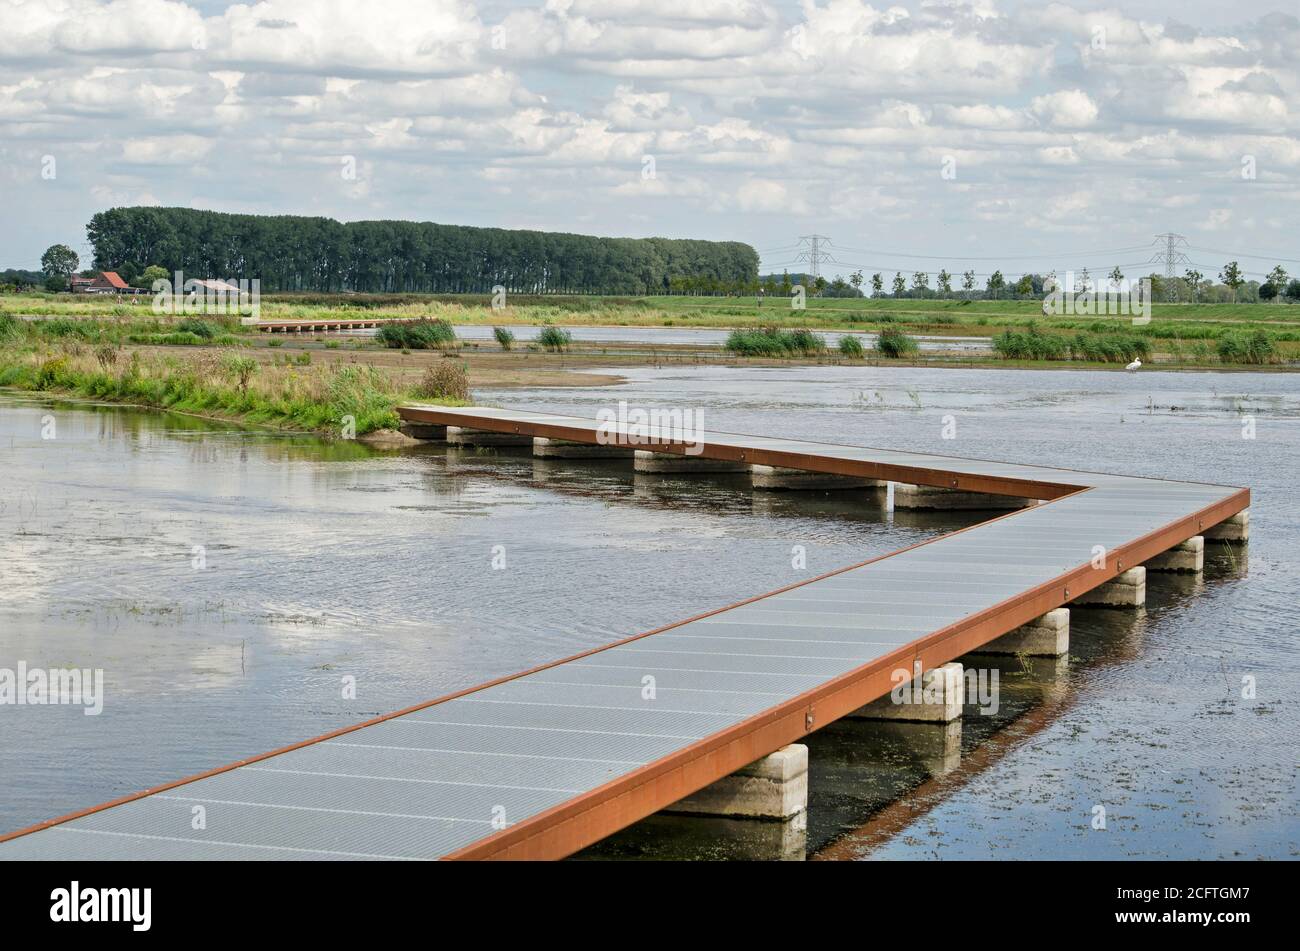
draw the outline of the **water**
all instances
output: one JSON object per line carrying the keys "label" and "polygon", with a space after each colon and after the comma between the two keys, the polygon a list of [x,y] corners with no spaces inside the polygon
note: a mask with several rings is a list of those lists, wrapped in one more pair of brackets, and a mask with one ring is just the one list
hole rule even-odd
{"label": "water", "polygon": [[[715,607],[958,527],[971,517],[890,515],[837,497],[755,497],[740,479],[693,481],[635,478],[619,463],[536,461],[524,453],[481,454],[433,448],[394,454],[129,409],[0,397],[0,465],[4,474],[0,665],[103,667],[107,683],[104,714],[89,718],[73,707],[0,707],[0,829],[10,829],[269,749]],[[968,717],[956,750],[866,725],[839,725],[813,736],[808,835],[776,850],[822,857],[1289,856],[1297,851],[1296,559],[1300,517],[1292,500],[1300,443],[1300,397],[1289,375],[825,368],[634,370],[622,388],[481,392],[484,402],[590,415],[617,399],[703,407],[709,428],[1251,485],[1253,542],[1243,554],[1213,554],[1203,582],[1152,575],[1145,612],[1076,611],[1070,662],[1007,667],[999,717]],[[601,855],[745,853],[753,826],[658,820],[603,845]],[[792,545],[808,547],[807,569],[791,568]],[[1256,677],[1256,699],[1239,697],[1244,674]],[[1242,413],[1255,417],[1256,439],[1242,440]],[[357,700],[342,699],[343,677],[356,677]],[[1104,832],[1089,826],[1099,804],[1109,816]],[[43,417],[54,418],[55,439],[41,439]],[[956,440],[941,439],[946,415],[956,426]]]}
{"label": "water", "polygon": [[[722,347],[731,331],[707,328],[630,326],[624,327],[596,327],[574,326],[566,328],[575,342],[588,343],[639,344],[651,346],[679,346]],[[949,337],[920,335],[915,337],[922,351],[959,351],[975,353],[992,352],[990,337]],[[817,331],[829,348],[837,347],[841,338],[847,336],[857,337],[864,348],[874,347],[877,334],[855,332]],[[477,342],[494,340],[492,327],[485,325],[454,325],[455,334],[462,340]],[[536,325],[513,325],[508,327],[519,341],[536,341],[542,328]],[[374,336],[377,331],[371,328],[342,332],[354,336]]]}

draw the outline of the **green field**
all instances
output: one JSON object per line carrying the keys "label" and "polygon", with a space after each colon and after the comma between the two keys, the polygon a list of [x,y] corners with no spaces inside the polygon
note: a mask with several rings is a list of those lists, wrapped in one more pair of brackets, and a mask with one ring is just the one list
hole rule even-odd
{"label": "green field", "polygon": [[[1039,300],[895,299],[891,298],[809,299],[804,310],[795,310],[784,300],[766,300],[760,305],[754,298],[679,296],[629,298],[508,295],[506,307],[494,311],[486,295],[276,294],[261,298],[262,321],[343,318],[439,318],[455,323],[495,325],[552,323],[558,326],[611,326],[753,328],[776,326],[785,329],[878,331],[889,326],[911,335],[1000,338],[1005,344],[1015,333],[1059,337],[1075,346],[1062,357],[1060,347],[1037,348],[1057,355],[1049,359],[1094,362],[1090,354],[1116,350],[1102,346],[1113,334],[1146,339],[1152,361],[1181,366],[1204,366],[1230,362],[1290,363],[1300,359],[1300,303],[1154,304],[1150,324],[1135,327],[1129,318],[1114,316],[1043,317]],[[150,299],[87,298],[38,293],[0,295],[0,315],[150,319]],[[1257,362],[1225,357],[1243,350],[1242,335],[1253,335],[1266,343],[1267,358]],[[1018,364],[1037,358],[1004,347],[1004,356]],[[248,333],[236,325],[231,333]]]}

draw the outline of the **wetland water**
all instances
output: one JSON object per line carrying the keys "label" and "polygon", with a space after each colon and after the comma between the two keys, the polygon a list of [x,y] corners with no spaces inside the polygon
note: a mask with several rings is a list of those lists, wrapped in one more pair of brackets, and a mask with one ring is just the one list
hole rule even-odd
{"label": "wetland water", "polygon": [[[744,479],[636,477],[622,464],[535,460],[523,453],[478,454],[432,447],[392,454],[134,409],[0,395],[1,666],[103,668],[104,713],[86,717],[78,707],[0,706],[0,830],[15,828],[308,737],[910,544],[981,517],[881,512],[848,496],[753,495]],[[1282,374],[1195,374],[819,367],[628,370],[620,388],[480,391],[482,402],[590,415],[620,399],[702,408],[709,428],[1252,486],[1252,541],[1246,550],[1210,549],[1203,581],[1152,574],[1145,611],[1075,610],[1068,663],[1001,662],[1002,702],[997,717],[967,716],[960,736],[841,724],[813,736],[808,833],[794,837],[749,825],[655,818],[590,851],[600,856],[772,854],[825,857],[1288,857],[1300,850],[1296,792],[1300,512],[1294,498],[1300,451],[1300,379]],[[792,545],[807,547],[807,568],[791,567]],[[1242,414],[1255,417],[1256,439],[1242,440]],[[1106,807],[1107,829],[1091,829],[1095,805]],[[943,416],[955,418],[957,439],[942,440]],[[1256,697],[1241,698],[1243,675],[1256,678]],[[356,699],[343,698],[343,678],[355,677]]]}
{"label": "wetland water", "polygon": [[[609,327],[565,326],[575,342],[673,346],[723,347],[731,331],[720,329],[680,327],[651,327],[643,326]],[[968,351],[974,353],[987,353],[992,351],[991,339],[986,337],[937,336],[915,335],[921,351]],[[824,331],[813,331],[824,339],[828,348],[836,348],[843,336],[857,337],[865,348],[874,347],[877,337],[875,333]],[[475,342],[489,342],[494,340],[493,329],[490,325],[457,325],[453,327],[459,339]],[[536,325],[510,325],[509,329],[520,341],[536,341],[542,328]],[[356,336],[375,336],[375,329],[342,332]]]}

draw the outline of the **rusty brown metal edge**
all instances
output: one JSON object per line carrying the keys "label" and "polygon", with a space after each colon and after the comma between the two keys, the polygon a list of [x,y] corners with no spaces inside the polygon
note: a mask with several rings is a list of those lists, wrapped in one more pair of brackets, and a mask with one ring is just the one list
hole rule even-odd
{"label": "rusty brown metal edge", "polygon": [[[1087,487],[1085,483],[1056,483],[1007,477],[960,473],[934,468],[828,457],[807,453],[704,443],[700,458],[782,467],[832,474],[913,483],[964,491],[1048,500],[1055,499]],[[402,420],[429,425],[448,425],[511,434],[560,439],[594,445],[592,430],[551,423],[536,423],[439,411],[436,407],[402,407],[397,409]],[[642,449],[669,454],[686,455],[687,442],[640,444],[618,440],[608,445],[630,449]]]}
{"label": "rusty brown metal edge", "polygon": [[1025,510],[1016,510],[961,529],[809,578],[659,627],[504,676],[288,745],[79,810],[40,822],[0,836],[1,843],[108,809],[144,798],[337,737],[517,679],[697,621],[788,591],[832,577],[972,529],[981,525],[1018,515]]}
{"label": "rusty brown metal edge", "polygon": [[[1030,486],[1039,486],[1055,490],[1064,490],[1064,494],[1076,489],[1092,487],[1093,483],[1087,479],[1079,480],[1078,476],[1094,476],[1116,477],[1113,473],[1035,464],[1019,464],[1026,468],[1061,473],[1072,478],[1060,483],[1017,480],[1006,476],[1007,481]],[[445,423],[418,419],[412,414],[412,421],[429,422],[435,425],[463,425],[467,410],[483,407],[465,407],[449,408],[426,404],[396,406],[396,412],[405,420],[407,414],[435,413],[444,410],[447,416],[456,418]],[[1212,488],[1230,488],[1217,483],[1181,479],[1171,480],[1153,476],[1120,476],[1125,479],[1147,482],[1164,482],[1171,481],[1186,485],[1194,485]],[[646,449],[657,451],[684,453],[685,443],[676,444],[642,445],[626,443],[615,443],[630,449]],[[486,424],[480,427],[467,427],[503,431],[502,424],[506,422],[514,424],[519,421],[508,421],[495,417],[481,416],[476,418]],[[926,453],[918,453],[924,455],[933,455],[940,459],[955,459],[966,462],[984,462],[997,465],[1007,465],[1002,460],[986,459],[979,457],[949,457]],[[813,440],[792,440],[805,442],[811,446],[826,446],[832,448],[846,448],[842,445]],[[754,434],[720,431],[713,435],[746,438]],[[571,430],[580,434],[574,441],[589,442],[590,430]],[[829,458],[811,453],[799,457],[817,461]],[[921,470],[917,471],[934,471],[950,476],[956,475],[944,469]],[[889,450],[879,447],[853,446],[849,448]],[[1053,496],[1028,496],[1046,499],[1062,495],[1059,491]],[[554,424],[527,423],[529,427]],[[513,432],[521,433],[516,424]],[[912,467],[895,466],[900,469],[907,469]],[[557,414],[554,418],[566,418]],[[856,472],[836,474],[860,474]],[[756,436],[752,438],[774,438]],[[534,435],[547,435],[539,432]],[[572,438],[560,436],[554,438]]]}
{"label": "rusty brown metal edge", "polygon": [[[910,670],[916,661],[931,669],[956,658],[1116,577],[1120,573],[1200,532],[1205,524],[1215,524],[1249,506],[1249,490],[1244,489],[1113,550],[1105,569],[1094,569],[1090,562],[899,648],[871,662],[682,749],[445,856],[447,860],[482,859],[561,859],[623,828],[890,692],[892,672],[899,667]],[[929,544],[979,526],[970,527],[919,544]]]}

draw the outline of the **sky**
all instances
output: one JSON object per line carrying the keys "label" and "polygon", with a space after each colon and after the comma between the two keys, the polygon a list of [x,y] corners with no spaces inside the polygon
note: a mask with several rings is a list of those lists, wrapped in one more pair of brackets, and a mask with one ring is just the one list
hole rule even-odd
{"label": "sky", "polygon": [[761,251],[764,270],[801,269],[801,235],[828,237],[827,273],[959,270],[1149,270],[1155,234],[1184,234],[1188,261],[1212,275],[1231,257],[1256,278],[1278,263],[1300,273],[1300,6],[1283,2],[1040,3],[988,0],[870,5],[860,0],[270,0],[250,5],[194,0],[0,0],[0,267],[35,267],[48,244],[67,243],[88,259],[85,225],[94,212],[118,205],[158,204],[252,213],[323,215],[345,220],[391,218],[611,235],[743,240]]}

